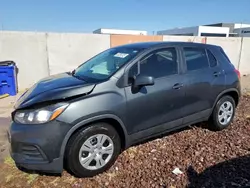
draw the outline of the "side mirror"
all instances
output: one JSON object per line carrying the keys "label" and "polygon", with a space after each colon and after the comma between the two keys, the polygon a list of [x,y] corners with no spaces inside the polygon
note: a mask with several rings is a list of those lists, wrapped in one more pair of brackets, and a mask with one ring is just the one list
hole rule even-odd
{"label": "side mirror", "polygon": [[150,76],[147,76],[139,75],[135,78],[134,83],[133,85],[136,86],[145,86],[154,85],[154,78]]}

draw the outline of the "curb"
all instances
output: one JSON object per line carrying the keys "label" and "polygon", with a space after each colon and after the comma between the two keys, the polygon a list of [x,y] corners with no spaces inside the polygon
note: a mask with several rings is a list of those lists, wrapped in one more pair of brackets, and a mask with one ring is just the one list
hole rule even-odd
{"label": "curb", "polygon": [[9,96],[9,94],[2,94],[4,95],[0,95],[0,99],[1,99],[5,98]]}

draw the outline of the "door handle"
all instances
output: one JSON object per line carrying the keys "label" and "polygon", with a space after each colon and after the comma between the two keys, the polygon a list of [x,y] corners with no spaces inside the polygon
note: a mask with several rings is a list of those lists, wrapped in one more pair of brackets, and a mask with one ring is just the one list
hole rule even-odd
{"label": "door handle", "polygon": [[216,77],[220,75],[222,73],[220,72],[215,72],[212,74]]}
{"label": "door handle", "polygon": [[182,83],[178,83],[176,84],[171,88],[175,89],[179,89],[184,86],[183,85]]}

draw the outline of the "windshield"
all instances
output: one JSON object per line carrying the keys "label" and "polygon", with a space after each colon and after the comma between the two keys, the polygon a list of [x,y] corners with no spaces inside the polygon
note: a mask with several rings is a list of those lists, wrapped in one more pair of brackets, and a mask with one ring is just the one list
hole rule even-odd
{"label": "windshield", "polygon": [[107,79],[124,65],[137,55],[143,49],[137,49],[125,47],[118,47],[116,48],[112,48],[100,53],[94,57],[87,61],[76,69],[73,74],[75,76],[83,79],[87,81],[90,80],[94,80],[99,81]]}

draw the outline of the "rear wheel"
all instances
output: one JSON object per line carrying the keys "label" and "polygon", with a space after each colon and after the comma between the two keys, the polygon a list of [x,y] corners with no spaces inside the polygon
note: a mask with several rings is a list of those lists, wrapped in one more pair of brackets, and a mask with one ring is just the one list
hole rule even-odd
{"label": "rear wheel", "polygon": [[88,126],[87,128],[83,129],[75,134],[70,140],[67,146],[66,151],[66,159],[67,169],[77,177],[90,177],[98,174],[103,172],[112,166],[119,154],[121,149],[121,145],[120,138],[118,134],[114,128],[110,125],[105,123],[99,123]]}
{"label": "rear wheel", "polygon": [[226,95],[227,96],[223,96],[217,103],[213,111],[210,121],[210,125],[212,129],[217,130],[222,130],[226,128],[230,125],[233,120],[235,113],[235,103],[234,99],[230,96]]}

